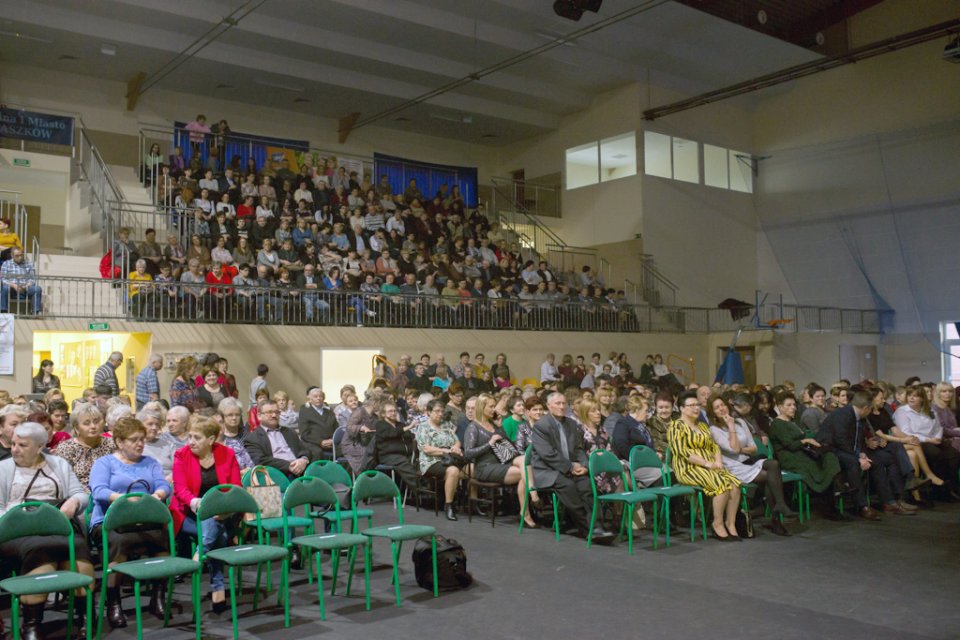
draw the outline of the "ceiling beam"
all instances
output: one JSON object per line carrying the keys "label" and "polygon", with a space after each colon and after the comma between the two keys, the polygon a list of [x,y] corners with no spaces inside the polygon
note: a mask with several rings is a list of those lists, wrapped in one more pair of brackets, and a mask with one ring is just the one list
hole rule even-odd
{"label": "ceiling beam", "polygon": [[954,19],[871,43],[842,53],[798,65],[686,99],[643,111],[644,120],[652,120],[759,90],[856,62],[895,51],[960,32],[960,19]]}

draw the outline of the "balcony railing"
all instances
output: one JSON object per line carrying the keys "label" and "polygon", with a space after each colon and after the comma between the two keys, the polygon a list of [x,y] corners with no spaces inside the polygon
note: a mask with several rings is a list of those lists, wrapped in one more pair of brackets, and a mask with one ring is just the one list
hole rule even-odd
{"label": "balcony railing", "polygon": [[[729,312],[721,309],[677,307],[563,301],[445,297],[423,294],[362,293],[353,291],[319,291],[280,286],[261,287],[155,282],[40,276],[30,281],[41,289],[44,300],[37,314],[29,300],[12,297],[6,305],[10,312],[25,318],[52,319],[120,320],[154,322],[190,322],[230,324],[367,326],[527,331],[570,331],[648,333],[702,333],[735,331],[744,326],[744,321],[733,321]],[[776,322],[781,332],[832,332],[877,334],[890,325],[890,311],[788,306],[771,305],[760,310],[760,323]]]}

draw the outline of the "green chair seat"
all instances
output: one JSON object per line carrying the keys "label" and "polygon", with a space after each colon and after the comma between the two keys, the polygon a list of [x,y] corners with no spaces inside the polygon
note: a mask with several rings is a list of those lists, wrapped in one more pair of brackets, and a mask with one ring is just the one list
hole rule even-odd
{"label": "green chair seat", "polygon": [[248,544],[215,549],[208,551],[205,556],[233,566],[242,566],[282,560],[288,557],[288,551],[284,548],[272,545]]}
{"label": "green chair seat", "polygon": [[673,498],[674,497],[680,497],[694,494],[695,490],[691,487],[683,485],[672,485],[674,486],[656,487],[651,487],[644,489],[646,491],[654,493],[661,497]]}
{"label": "green chair seat", "polygon": [[291,540],[291,544],[308,547],[315,550],[332,550],[367,544],[368,539],[365,535],[342,533],[330,533],[326,534],[319,534],[300,536]]}
{"label": "green chair seat", "polygon": [[620,492],[609,494],[605,494],[598,496],[598,500],[610,502],[619,502],[633,504],[657,500],[657,494],[647,493],[643,491],[635,492]]}
{"label": "green chair seat", "polygon": [[436,528],[431,526],[423,525],[418,525],[396,524],[396,525],[376,527],[363,530],[363,535],[373,537],[382,537],[394,541],[408,540],[428,536],[433,536],[436,532]]}
{"label": "green chair seat", "polygon": [[77,572],[67,571],[58,571],[53,573],[30,575],[9,578],[0,582],[0,589],[17,596],[29,595],[72,590],[89,586],[93,583],[93,578]]}
{"label": "green chair seat", "polygon": [[199,563],[190,559],[168,556],[161,557],[144,558],[115,565],[110,569],[114,572],[121,573],[141,582],[158,580],[164,578],[190,573],[199,569]]}

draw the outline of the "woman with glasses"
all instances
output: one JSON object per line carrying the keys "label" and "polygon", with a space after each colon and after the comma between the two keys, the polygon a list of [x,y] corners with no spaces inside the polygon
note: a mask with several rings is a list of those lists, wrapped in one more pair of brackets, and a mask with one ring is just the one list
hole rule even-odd
{"label": "woman with glasses", "polygon": [[426,421],[422,422],[416,432],[416,440],[419,451],[419,467],[420,475],[425,478],[443,477],[445,498],[444,510],[449,521],[457,521],[453,502],[461,475],[459,462],[465,462],[461,445],[457,436],[455,427],[450,421],[444,421],[445,406],[441,399],[430,400],[426,407]]}
{"label": "woman with glasses", "polygon": [[721,451],[714,441],[707,426],[700,419],[701,406],[696,390],[687,390],[680,394],[677,404],[680,408],[680,418],[671,423],[667,433],[669,446],[672,452],[672,464],[677,480],[682,484],[700,487],[704,493],[712,498],[713,518],[712,525],[714,536],[721,541],[740,540],[736,527],[736,515],[739,509],[740,480],[724,468]]}

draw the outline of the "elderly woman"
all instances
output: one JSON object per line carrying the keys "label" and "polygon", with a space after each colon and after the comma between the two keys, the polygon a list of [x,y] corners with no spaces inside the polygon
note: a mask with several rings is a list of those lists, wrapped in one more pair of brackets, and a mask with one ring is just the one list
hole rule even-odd
{"label": "elderly woman", "polygon": [[[176,452],[173,465],[174,491],[170,506],[176,530],[196,538],[200,530],[200,536],[205,552],[228,545],[226,523],[216,518],[210,518],[198,523],[196,516],[202,498],[210,489],[219,484],[241,485],[240,472],[236,457],[230,448],[216,442],[222,429],[215,421],[201,418],[192,420],[188,431],[189,445]],[[221,562],[211,561],[210,586],[214,612],[220,613],[226,610],[223,569]]]}
{"label": "elderly woman", "polygon": [[[57,456],[41,453],[47,441],[47,433],[42,425],[27,422],[17,426],[12,433],[12,456],[0,463],[0,516],[14,506],[26,502],[38,501],[56,505],[71,521],[86,508],[88,497],[85,489],[68,462]],[[69,554],[67,538],[59,536],[20,537],[0,545],[0,554],[7,565],[19,575],[51,573],[59,569],[69,569]],[[42,640],[41,626],[47,593],[21,597],[22,616],[20,633],[23,640]],[[74,541],[74,552],[78,571],[93,578],[93,567],[85,538],[78,529]]]}
{"label": "elderly woman", "polygon": [[218,412],[223,422],[220,442],[232,449],[237,458],[238,464],[242,473],[254,466],[253,462],[245,447],[245,437],[247,430],[243,422],[243,411],[242,404],[235,398],[229,397],[220,401],[217,407]]}
{"label": "elderly woman", "polygon": [[[647,417],[647,403],[643,397],[635,395],[627,399],[624,412],[616,422],[612,438],[612,447],[617,456],[623,460],[629,460],[631,450],[634,446],[641,445],[646,446],[653,450],[657,451],[652,435],[646,427]],[[644,487],[649,487],[660,483],[662,473],[659,468],[645,467],[636,470],[634,475],[638,485]],[[656,454],[662,458],[662,452]]]}
{"label": "elderly woman", "polygon": [[[91,540],[96,543],[102,539],[101,526],[111,503],[128,493],[147,493],[164,502],[172,490],[159,463],[154,458],[143,455],[147,434],[145,425],[134,417],[124,417],[117,422],[112,432],[116,450],[112,455],[102,457],[95,462],[90,477],[90,485],[94,506],[89,523]],[[108,533],[109,559],[110,566],[143,556],[170,555],[165,533],[162,528],[138,528],[134,530],[113,530]],[[108,580],[107,595],[107,619],[113,628],[124,628],[127,623],[122,608],[117,574],[111,574]],[[164,618],[165,583],[161,581],[153,584],[148,610],[159,618]]]}
{"label": "elderly woman", "polygon": [[378,420],[374,427],[376,434],[375,442],[377,459],[382,464],[391,466],[396,474],[400,476],[409,486],[416,486],[416,470],[410,461],[410,452],[408,448],[408,443],[412,443],[415,435],[401,422],[396,404],[391,399],[383,403]]}
{"label": "elderly woman", "polygon": [[682,484],[700,487],[704,493],[712,498],[713,516],[712,528],[715,537],[721,541],[740,540],[735,524],[739,505],[740,480],[724,468],[721,451],[712,438],[708,426],[699,420],[701,405],[696,390],[687,390],[680,394],[677,402],[680,408],[680,418],[672,423],[668,430],[668,443],[673,454],[672,463],[677,480]]}
{"label": "elderly woman", "polygon": [[706,411],[710,426],[710,433],[722,453],[724,467],[742,483],[753,483],[763,487],[766,501],[772,512],[772,516],[769,528],[775,535],[786,536],[790,535],[780,520],[780,516],[791,517],[797,516],[787,505],[784,498],[782,478],[778,461],[756,456],[758,449],[751,432],[745,421],[733,415],[724,399],[714,394],[708,401]]}
{"label": "elderly woman", "polygon": [[191,414],[189,410],[183,406],[174,406],[166,413],[165,422],[165,430],[162,436],[173,444],[176,450],[185,446],[189,443],[189,439],[187,435],[188,425]]}
{"label": "elderly woman", "polygon": [[163,427],[166,416],[162,405],[158,402],[154,401],[145,404],[143,408],[136,414],[136,419],[142,423],[146,432],[143,455],[151,457],[159,463],[165,477],[168,481],[172,481],[172,472],[173,456],[178,447],[171,439],[164,437]]}
{"label": "elderly woman", "polygon": [[348,392],[342,396],[342,403],[335,408],[334,412],[338,423],[338,427],[345,428],[347,427],[350,417],[357,408],[359,404],[358,397],[355,392]]}
{"label": "elderly woman", "polygon": [[420,475],[426,478],[442,477],[444,481],[445,504],[444,510],[449,521],[457,521],[455,509],[453,504],[461,474],[461,466],[465,461],[460,443],[457,437],[455,425],[443,420],[445,409],[443,400],[433,399],[426,406],[426,421],[421,424],[416,432],[416,442],[420,452],[419,461]]}
{"label": "elderly woman", "polygon": [[[796,398],[789,392],[783,392],[774,399],[779,416],[771,422],[769,429],[769,437],[781,469],[800,474],[807,490],[815,494],[827,494],[832,488],[834,479],[840,471],[840,465],[835,453],[821,450],[821,446],[812,433],[803,431],[794,421],[797,408]],[[832,508],[832,495],[831,493],[826,516],[836,518],[837,514]]]}
{"label": "elderly woman", "polygon": [[75,438],[60,443],[57,448],[56,455],[67,461],[70,465],[83,486],[89,486],[90,472],[97,459],[112,454],[116,449],[113,439],[104,437],[104,419],[99,409],[93,404],[80,404],[71,415],[71,423]]}

